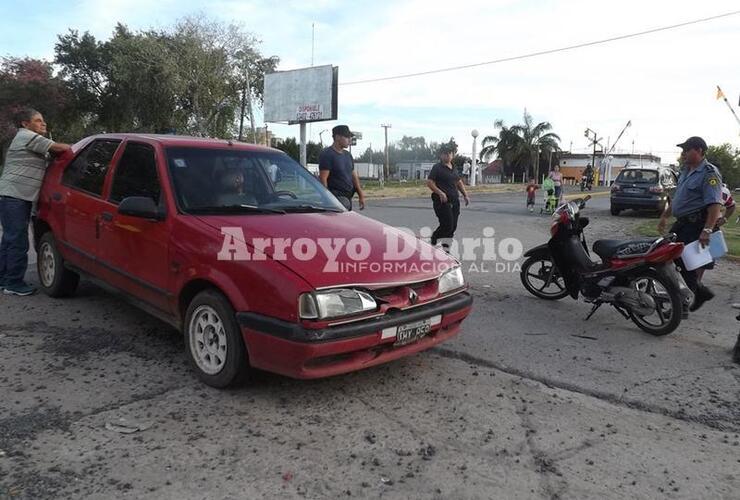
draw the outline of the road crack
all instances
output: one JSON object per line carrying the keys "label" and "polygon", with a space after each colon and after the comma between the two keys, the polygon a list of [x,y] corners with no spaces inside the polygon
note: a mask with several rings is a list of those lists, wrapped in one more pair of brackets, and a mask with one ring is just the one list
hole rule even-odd
{"label": "road crack", "polygon": [[603,391],[586,389],[575,384],[533,374],[526,371],[457,351],[440,347],[436,347],[429,350],[444,358],[459,360],[471,364],[495,370],[515,376],[541,383],[549,388],[554,388],[595,398],[614,405],[653,414],[666,416],[680,421],[703,425],[712,429],[727,432],[740,432],[740,420],[730,420],[719,417],[710,418],[688,415],[682,410],[674,410],[637,400],[625,398],[621,395],[617,395]]}

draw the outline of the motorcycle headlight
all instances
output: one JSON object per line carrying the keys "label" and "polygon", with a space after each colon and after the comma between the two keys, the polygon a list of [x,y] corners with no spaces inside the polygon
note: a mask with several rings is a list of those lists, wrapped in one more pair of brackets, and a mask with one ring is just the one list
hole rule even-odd
{"label": "motorcycle headlight", "polygon": [[301,295],[299,299],[299,314],[302,319],[324,319],[348,316],[360,313],[374,310],[377,308],[377,304],[373,297],[367,293],[362,291],[351,289],[337,289],[333,290],[307,293]]}
{"label": "motorcycle headlight", "polygon": [[465,285],[463,274],[460,267],[456,267],[449,270],[440,277],[438,288],[440,294],[444,294],[451,291],[461,288]]}

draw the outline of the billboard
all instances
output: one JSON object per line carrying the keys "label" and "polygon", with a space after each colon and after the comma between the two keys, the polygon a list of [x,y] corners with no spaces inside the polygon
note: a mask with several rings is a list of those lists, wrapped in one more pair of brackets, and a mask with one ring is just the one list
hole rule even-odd
{"label": "billboard", "polygon": [[264,121],[270,123],[286,123],[290,124],[333,120],[337,120],[338,68],[331,65],[326,65],[265,74],[264,87]]}

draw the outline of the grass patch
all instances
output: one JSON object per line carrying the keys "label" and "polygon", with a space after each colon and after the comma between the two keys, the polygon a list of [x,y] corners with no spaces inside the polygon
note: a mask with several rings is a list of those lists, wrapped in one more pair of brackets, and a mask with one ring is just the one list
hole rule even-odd
{"label": "grass patch", "polygon": [[[367,198],[371,199],[376,198],[397,198],[428,197],[432,193],[426,185],[426,180],[416,180],[401,183],[397,181],[392,181],[386,182],[385,186],[381,187],[377,181],[362,181],[362,186]],[[469,194],[483,193],[520,192],[523,200],[525,189],[524,184],[484,184],[473,187],[466,185],[466,189]]]}
{"label": "grass patch", "polygon": [[[735,221],[737,216],[733,216],[731,220],[724,224],[721,229],[722,229],[728,248],[728,254],[735,257],[740,257],[740,226]],[[645,221],[636,227],[637,234],[650,237],[659,236],[657,229],[658,219]],[[667,225],[669,229],[675,220],[672,217]]]}

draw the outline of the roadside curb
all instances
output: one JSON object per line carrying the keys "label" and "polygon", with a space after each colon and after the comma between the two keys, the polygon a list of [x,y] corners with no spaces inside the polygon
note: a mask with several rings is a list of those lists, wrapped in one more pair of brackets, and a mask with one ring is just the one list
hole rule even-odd
{"label": "roadside curb", "polygon": [[563,199],[570,200],[586,197],[583,195],[588,194],[592,197],[605,196],[610,194],[610,191],[598,191],[600,192],[588,193],[573,194],[565,195]]}

